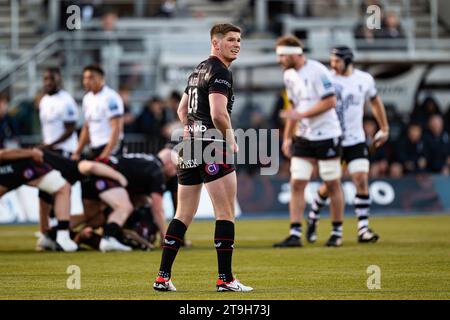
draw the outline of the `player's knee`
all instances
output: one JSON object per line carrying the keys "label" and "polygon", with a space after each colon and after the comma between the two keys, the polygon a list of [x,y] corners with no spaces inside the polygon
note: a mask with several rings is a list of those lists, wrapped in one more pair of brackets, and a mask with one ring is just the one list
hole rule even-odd
{"label": "player's knee", "polygon": [[319,168],[319,174],[322,179],[326,182],[329,181],[338,180],[341,178],[342,172],[340,161],[340,159],[332,159],[330,160],[321,160],[318,162]]}
{"label": "player's knee", "polygon": [[353,177],[353,181],[357,190],[358,193],[362,192],[360,191],[365,191],[368,187],[368,178],[367,174],[361,173],[359,174],[355,174]]}
{"label": "player's knee", "polygon": [[291,189],[292,193],[303,193],[305,188],[307,184],[307,181],[303,180],[292,180],[291,183]]}
{"label": "player's knee", "polygon": [[335,194],[340,191],[341,187],[340,181],[338,180],[328,180],[330,181],[326,181],[325,183],[327,187],[328,193],[331,195]]}

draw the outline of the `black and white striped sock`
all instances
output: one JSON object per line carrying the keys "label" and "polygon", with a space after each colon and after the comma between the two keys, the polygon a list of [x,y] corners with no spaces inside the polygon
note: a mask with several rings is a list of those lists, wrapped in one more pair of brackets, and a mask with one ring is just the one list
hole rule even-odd
{"label": "black and white striped sock", "polygon": [[369,195],[356,195],[354,202],[355,209],[355,213],[358,219],[358,235],[362,234],[368,230],[369,222],[369,217],[370,203],[371,203]]}
{"label": "black and white striped sock", "polygon": [[311,205],[311,210],[309,211],[308,218],[311,220],[319,220],[320,218],[320,211],[326,203],[327,198],[320,195],[319,190],[315,195],[313,201]]}
{"label": "black and white striped sock", "polygon": [[341,221],[337,222],[332,222],[332,230],[331,235],[334,235],[338,237],[342,238],[343,234],[343,222]]}
{"label": "black and white striped sock", "polygon": [[291,223],[290,230],[290,235],[293,236],[300,238],[302,237],[302,227],[301,223]]}

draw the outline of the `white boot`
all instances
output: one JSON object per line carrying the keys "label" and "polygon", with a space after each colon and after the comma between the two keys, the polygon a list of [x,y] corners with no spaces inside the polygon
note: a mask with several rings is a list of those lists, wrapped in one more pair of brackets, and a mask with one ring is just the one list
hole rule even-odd
{"label": "white boot", "polygon": [[113,237],[103,237],[100,242],[99,249],[100,247],[100,251],[104,252],[113,251],[124,251],[129,252],[127,251],[132,251],[132,248],[121,243],[115,238]]}
{"label": "white boot", "polygon": [[60,246],[63,251],[68,252],[72,252],[77,251],[78,247],[78,245],[70,238],[70,234],[68,230],[58,230],[57,232],[56,243]]}
{"label": "white boot", "polygon": [[40,234],[37,241],[36,246],[36,251],[45,251],[47,250],[52,251],[56,251],[57,249],[57,243],[45,234]]}

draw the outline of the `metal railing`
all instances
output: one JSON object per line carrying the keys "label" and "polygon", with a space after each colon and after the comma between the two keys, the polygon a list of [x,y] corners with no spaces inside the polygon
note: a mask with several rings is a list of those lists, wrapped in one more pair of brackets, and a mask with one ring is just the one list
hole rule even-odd
{"label": "metal railing", "polygon": [[[83,66],[96,55],[106,70],[108,83],[116,89],[123,78],[137,73],[139,78],[133,88],[133,100],[143,102],[154,93],[166,94],[160,90],[165,86],[164,74],[168,67],[174,68],[192,67],[209,53],[209,38],[205,31],[205,22],[194,19],[198,23],[198,30],[192,24],[188,31],[175,33],[169,32],[171,24],[178,29],[179,22],[167,22],[165,27],[167,31],[163,34],[155,32],[157,26],[153,20],[141,19],[129,25],[123,20],[117,32],[108,33],[87,30],[71,31],[59,31],[44,38],[32,49],[0,70],[0,91],[16,86],[20,87],[10,96],[16,100],[33,97],[40,82],[40,70],[57,55],[64,60],[53,60],[62,67],[66,88],[80,100],[82,93],[80,77]],[[346,44],[355,49],[357,61],[368,63],[420,61],[443,62],[450,61],[450,39],[415,39],[414,34],[414,24],[412,20],[405,22],[409,30],[406,39],[377,39],[375,46],[362,40],[355,39],[352,32],[356,19],[339,20],[311,18],[300,19],[290,16],[285,16],[285,33],[301,27],[312,33],[305,42],[310,57],[327,61],[330,47],[339,44]],[[255,68],[276,65],[276,58],[273,47],[275,43],[275,38],[257,39],[248,39],[244,37],[240,59],[234,64],[235,68]],[[253,87],[252,80],[246,79],[245,87]],[[23,87],[18,86],[22,81]],[[386,48],[391,49],[388,54]]]}
{"label": "metal railing", "polygon": [[[123,153],[156,153],[163,148],[167,141],[162,137],[152,137],[144,134],[130,133],[125,133],[123,141]],[[21,135],[18,140],[20,144],[13,147],[19,147],[27,148],[36,146],[42,144],[42,136],[39,134],[32,135]]]}

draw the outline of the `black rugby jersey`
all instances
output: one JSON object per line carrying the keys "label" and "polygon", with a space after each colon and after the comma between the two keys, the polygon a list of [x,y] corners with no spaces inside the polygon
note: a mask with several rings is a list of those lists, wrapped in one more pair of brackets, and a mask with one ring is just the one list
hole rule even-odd
{"label": "black rugby jersey", "polygon": [[148,195],[154,192],[160,193],[162,194],[166,189],[162,163],[157,157],[151,154],[126,154],[119,156],[110,156],[108,164],[125,176],[128,181],[128,184],[126,188],[131,194],[143,194]]}
{"label": "black rugby jersey", "polygon": [[189,77],[187,86],[184,92],[189,96],[188,103],[188,113],[187,115],[188,123],[185,127],[185,136],[188,131],[190,137],[195,133],[197,137],[198,134],[209,129],[215,128],[211,116],[209,100],[209,94],[214,93],[224,94],[228,98],[227,109],[228,113],[231,114],[234,100],[232,72],[215,56],[210,56],[208,59],[200,63]]}
{"label": "black rugby jersey", "polygon": [[62,175],[69,183],[73,185],[76,181],[81,181],[87,177],[81,174],[78,168],[78,161],[73,160],[66,158],[59,154],[49,150],[45,149],[43,150],[44,158],[44,162],[48,164],[56,170],[60,171]]}

